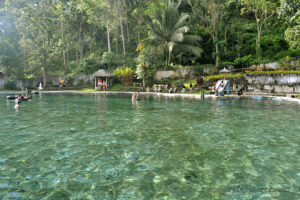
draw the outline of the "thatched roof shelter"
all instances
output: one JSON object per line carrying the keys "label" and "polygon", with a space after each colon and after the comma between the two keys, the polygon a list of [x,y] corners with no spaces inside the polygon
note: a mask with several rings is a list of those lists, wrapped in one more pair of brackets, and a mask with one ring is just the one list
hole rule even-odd
{"label": "thatched roof shelter", "polygon": [[230,71],[224,67],[221,71],[220,69],[220,73],[229,73]]}
{"label": "thatched roof shelter", "polygon": [[94,78],[99,77],[105,77],[103,78],[109,77],[113,77],[113,74],[106,71],[107,70],[101,69],[99,70],[90,76]]}
{"label": "thatched roof shelter", "polygon": [[224,81],[226,77],[226,73],[229,73],[230,71],[224,67],[225,68],[219,71],[220,73],[224,73]]}
{"label": "thatched roof shelter", "polygon": [[[95,89],[97,89],[97,79],[100,79],[105,78],[105,82],[107,87],[107,79],[111,77],[113,77],[113,73],[107,72],[106,70],[102,69],[99,70],[90,76],[93,78],[95,78]],[[104,83],[104,80],[103,81]]]}

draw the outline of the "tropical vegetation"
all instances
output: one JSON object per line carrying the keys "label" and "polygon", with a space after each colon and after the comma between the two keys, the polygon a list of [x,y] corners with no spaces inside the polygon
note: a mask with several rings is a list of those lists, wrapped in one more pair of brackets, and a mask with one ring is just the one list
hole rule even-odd
{"label": "tropical vegetation", "polygon": [[[236,70],[247,67],[252,64],[280,61],[288,65],[284,58],[299,59],[300,51],[300,1],[296,0],[151,0],[1,0],[0,5],[0,70],[12,80],[19,79],[43,80],[45,87],[48,83],[48,77],[52,75],[65,75],[69,77],[79,73],[91,74],[100,69],[106,69],[120,75],[127,72],[134,78],[131,72],[135,71],[136,77],[145,81],[152,79],[155,71],[162,69],[169,69],[175,66],[186,66],[196,70],[208,66],[214,68],[213,73],[225,66],[230,65]],[[284,69],[289,70],[289,66]]]}

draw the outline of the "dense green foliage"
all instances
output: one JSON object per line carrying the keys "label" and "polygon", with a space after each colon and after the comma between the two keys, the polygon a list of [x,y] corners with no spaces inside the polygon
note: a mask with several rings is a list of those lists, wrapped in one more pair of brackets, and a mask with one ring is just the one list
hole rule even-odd
{"label": "dense green foliage", "polygon": [[114,75],[118,77],[123,84],[127,85],[131,83],[133,79],[134,75],[134,71],[129,67],[127,67],[123,66],[123,67],[118,68],[114,71]]}
{"label": "dense green foliage", "polygon": [[214,65],[218,69],[225,65],[232,65],[236,68],[243,68],[255,63],[266,62],[280,60],[286,57],[299,57],[300,41],[299,37],[300,3],[296,0],[171,0],[49,0],[2,0],[0,4],[0,70],[13,78],[34,78],[42,81],[47,85],[47,75],[65,75],[79,73],[86,73],[90,74],[101,68],[107,69],[112,72],[122,66],[128,66],[135,71],[140,79],[151,79],[155,71],[159,69],[166,69],[171,65],[188,65],[197,69],[204,65]]}

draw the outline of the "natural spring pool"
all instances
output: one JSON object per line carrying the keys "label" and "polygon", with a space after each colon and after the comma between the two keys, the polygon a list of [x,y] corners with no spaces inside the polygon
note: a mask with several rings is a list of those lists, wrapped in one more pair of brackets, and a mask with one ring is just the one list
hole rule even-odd
{"label": "natural spring pool", "polygon": [[0,95],[0,199],[33,200],[56,200],[81,199],[100,200],[105,199],[128,200],[135,199],[139,200],[164,199],[172,200],[191,199],[197,200],[202,199],[278,199],[287,200],[300,199],[300,108],[298,104],[261,98],[257,99],[246,98],[240,99],[211,99],[199,100],[169,97],[149,96],[142,96],[142,100],[132,103],[130,95],[46,95],[34,96],[32,101],[22,103],[22,108],[18,112],[14,108],[14,101],[7,101],[5,95]]}

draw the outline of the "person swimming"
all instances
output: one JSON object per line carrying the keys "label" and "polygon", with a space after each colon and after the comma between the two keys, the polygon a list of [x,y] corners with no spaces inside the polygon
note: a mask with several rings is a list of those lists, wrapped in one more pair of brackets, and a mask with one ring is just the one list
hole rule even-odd
{"label": "person swimming", "polygon": [[15,104],[15,109],[18,110],[21,108],[21,101],[18,101],[16,105]]}

